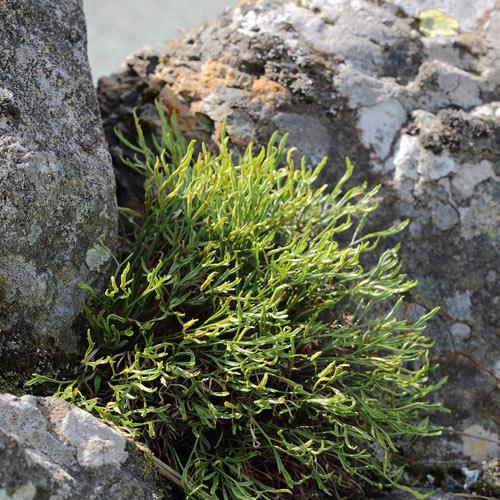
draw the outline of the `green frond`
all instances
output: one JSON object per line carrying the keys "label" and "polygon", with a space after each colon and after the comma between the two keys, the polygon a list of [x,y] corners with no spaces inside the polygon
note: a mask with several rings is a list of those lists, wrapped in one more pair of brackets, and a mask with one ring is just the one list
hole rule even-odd
{"label": "green frond", "polygon": [[353,167],[349,160],[338,184],[329,190],[316,184],[326,160],[313,169],[295,165],[294,156],[274,134],[266,147],[259,150],[249,147],[239,159],[232,154],[226,136],[215,155],[204,146],[196,155],[194,142],[187,144],[173,121],[168,120],[159,106],[163,135],[153,140],[145,137],[136,115],[138,145],[124,141],[133,156],[126,162],[144,176],[145,204],[143,213],[121,209],[132,230],[126,237],[130,254],[122,256],[105,292],[92,291],[88,311],[88,345],[77,380],[59,382],[57,395],[82,406],[143,441],[162,461],[179,473],[187,498],[269,499],[314,487],[333,497],[360,481],[376,487],[397,485],[403,471],[392,462],[400,443],[440,432],[428,423],[427,414],[441,407],[424,399],[442,383],[431,383],[428,351],[433,343],[421,332],[435,310],[412,323],[402,317],[403,295],[416,284],[402,275],[397,247],[382,249],[382,242],[404,229],[406,222],[374,232],[365,229],[376,208],[374,200],[377,189],[368,190],[366,186],[349,187]]}

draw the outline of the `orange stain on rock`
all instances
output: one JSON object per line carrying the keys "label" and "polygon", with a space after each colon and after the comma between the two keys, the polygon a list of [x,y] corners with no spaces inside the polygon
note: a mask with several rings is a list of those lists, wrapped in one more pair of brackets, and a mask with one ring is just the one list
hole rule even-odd
{"label": "orange stain on rock", "polygon": [[[210,59],[200,64],[198,72],[195,68],[180,65],[169,68],[169,75],[158,73],[157,77],[158,81],[171,81],[170,85],[165,84],[161,90],[159,96],[160,103],[168,114],[176,112],[178,122],[181,130],[186,131],[197,129],[199,116],[209,114],[210,118],[215,121],[214,139],[220,141],[221,124],[222,118],[218,112],[209,112],[205,109],[206,105],[205,99],[222,87],[227,87],[241,90],[241,100],[250,100],[256,98],[264,105],[275,106],[290,95],[284,86],[263,75],[258,78],[254,78],[247,74],[240,72],[231,65],[224,62]],[[232,143],[244,145],[244,138],[231,137]]]}
{"label": "orange stain on rock", "polygon": [[177,93],[181,95],[186,96],[193,100],[200,100],[221,86],[247,88],[250,84],[250,79],[229,65],[210,59],[203,63],[200,72],[195,72],[189,68],[181,67],[176,68],[174,83],[172,89]]}
{"label": "orange stain on rock", "polygon": [[175,110],[180,128],[185,131],[197,127],[197,113],[204,113],[204,104],[203,99],[223,86],[243,89],[251,89],[252,79],[229,65],[222,62],[209,59],[202,64],[199,71],[181,65],[170,68],[168,75],[160,72],[155,76],[159,82],[168,80],[173,82],[169,85],[164,85],[160,92],[159,99],[161,104],[168,114]]}
{"label": "orange stain on rock", "polygon": [[272,80],[265,76],[260,76],[258,79],[254,80],[251,91],[255,95],[264,103],[272,103],[276,102],[279,98],[285,98],[288,96],[288,92],[285,87],[278,83]]}
{"label": "orange stain on rock", "polygon": [[253,82],[252,91],[259,94],[279,94],[285,97],[289,94],[288,93],[284,86],[274,81],[263,75]]}

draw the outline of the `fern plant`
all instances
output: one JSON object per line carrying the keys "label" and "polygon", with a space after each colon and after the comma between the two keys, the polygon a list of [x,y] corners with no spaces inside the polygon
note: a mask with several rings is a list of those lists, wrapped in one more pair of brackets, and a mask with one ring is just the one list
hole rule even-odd
{"label": "fern plant", "polygon": [[[145,178],[145,211],[121,210],[126,229],[124,256],[118,256],[116,270],[104,294],[86,287],[91,297],[86,312],[88,320],[88,347],[77,379],[60,382],[56,395],[76,403],[145,443],[156,456],[180,473],[187,497],[233,499],[276,498],[318,489],[333,497],[364,482],[379,487],[397,484],[402,472],[392,461],[399,442],[440,433],[425,416],[440,405],[425,402],[426,396],[440,385],[429,383],[428,351],[432,343],[422,332],[433,310],[412,324],[398,315],[404,293],[416,285],[401,273],[397,247],[378,252],[379,241],[402,230],[406,222],[379,232],[365,232],[366,220],[377,209],[374,200],[378,188],[367,190],[367,185],[345,188],[352,171],[351,163],[334,189],[315,186],[325,161],[313,169],[294,165],[293,152],[274,136],[266,148],[255,152],[251,145],[235,160],[224,137],[217,155],[202,146],[199,155],[159,110],[164,130],[161,139],[146,140],[136,117],[138,145],[124,141],[134,154],[126,163]],[[47,377],[37,376],[33,382],[47,381]]]}

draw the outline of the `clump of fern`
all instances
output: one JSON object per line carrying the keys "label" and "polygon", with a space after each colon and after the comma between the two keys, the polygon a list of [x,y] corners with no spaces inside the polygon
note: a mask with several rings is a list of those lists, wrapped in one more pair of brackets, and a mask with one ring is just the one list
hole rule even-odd
{"label": "clump of fern", "polygon": [[439,406],[424,401],[437,386],[429,382],[428,351],[432,343],[422,332],[433,311],[412,324],[398,315],[404,293],[416,285],[401,273],[397,247],[378,252],[379,242],[403,229],[404,223],[378,232],[363,231],[368,217],[374,213],[377,189],[367,190],[366,185],[345,189],[353,167],[348,161],[344,177],[330,190],[315,185],[325,161],[313,169],[294,165],[293,154],[274,135],[267,147],[255,152],[251,145],[235,160],[225,137],[216,155],[204,148],[196,155],[193,141],[189,145],[160,111],[164,134],[150,146],[137,121],[138,145],[127,143],[134,155],[126,162],[145,179],[145,211],[121,210],[127,229],[125,255],[118,258],[118,267],[104,294],[87,288],[92,297],[86,312],[89,323],[88,346],[78,379],[60,383],[57,395],[89,410],[143,441],[159,458],[181,474],[184,491],[191,498],[251,499],[274,498],[315,487],[333,496],[362,482],[377,486],[395,485],[403,472],[391,462],[397,443],[440,432],[429,424],[425,414]]}

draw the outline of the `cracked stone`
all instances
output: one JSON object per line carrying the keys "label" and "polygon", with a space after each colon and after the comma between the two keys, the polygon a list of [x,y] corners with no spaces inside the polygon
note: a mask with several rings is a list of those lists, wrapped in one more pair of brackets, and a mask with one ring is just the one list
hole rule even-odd
{"label": "cracked stone", "polygon": [[97,500],[121,500],[125,498],[148,500],[155,498],[169,498],[169,488],[157,481],[152,471],[147,469],[143,454],[120,433],[84,411],[56,398],[39,398],[32,396],[15,397],[9,394],[0,394],[0,498],[21,500],[42,498],[83,500],[91,498]]}

